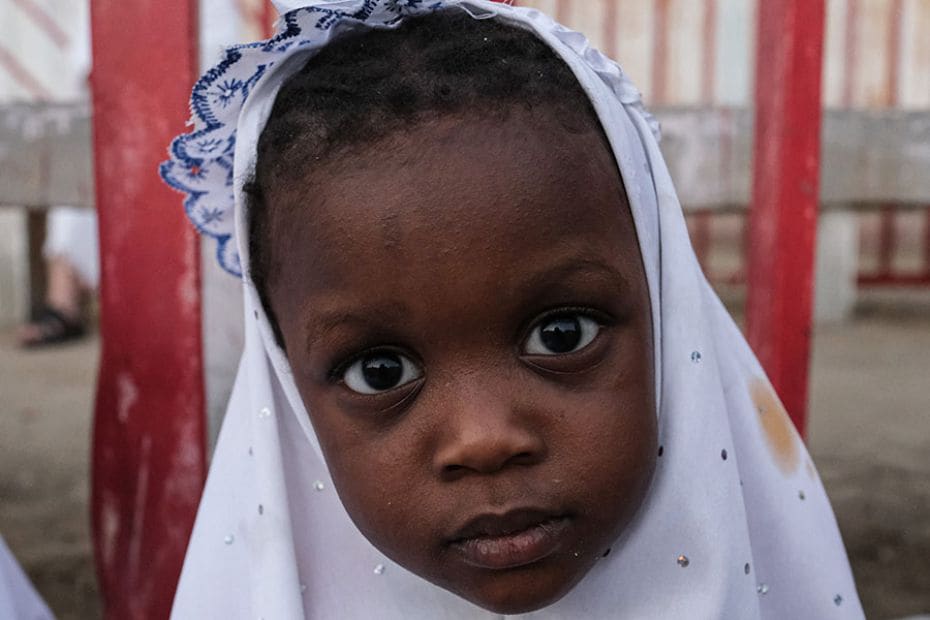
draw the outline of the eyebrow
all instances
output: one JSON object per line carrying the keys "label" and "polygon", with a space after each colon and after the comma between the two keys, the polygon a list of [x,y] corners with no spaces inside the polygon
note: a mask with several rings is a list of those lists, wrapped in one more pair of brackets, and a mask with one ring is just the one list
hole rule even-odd
{"label": "eyebrow", "polygon": [[[563,280],[581,273],[587,274],[594,273],[600,281],[608,280],[618,294],[625,294],[631,290],[628,280],[615,268],[598,255],[587,253],[570,255],[552,261],[551,265],[544,267],[521,282],[515,290],[518,296],[525,299],[539,295],[539,291],[548,288],[551,283]],[[347,309],[338,308],[319,311],[318,318],[306,325],[306,346],[338,328],[353,326],[363,329],[384,328],[384,317],[393,317],[404,316],[409,310],[404,303],[397,301],[379,303],[376,310],[370,307]],[[374,314],[380,315],[378,319],[371,319]]]}
{"label": "eyebrow", "polygon": [[408,310],[402,302],[385,302],[378,305],[377,311],[367,307],[349,310],[345,309],[324,310],[318,315],[318,319],[306,324],[306,342],[308,346],[315,340],[338,328],[352,325],[362,328],[369,328],[383,325],[382,321],[371,320],[372,315],[377,314],[381,316],[402,316]]}
{"label": "eyebrow", "polygon": [[611,281],[618,293],[628,293],[631,289],[628,279],[614,267],[599,256],[587,253],[578,255],[573,255],[553,261],[552,265],[538,271],[523,282],[520,288],[527,292],[540,289],[550,282],[564,279],[582,273],[594,273]]}

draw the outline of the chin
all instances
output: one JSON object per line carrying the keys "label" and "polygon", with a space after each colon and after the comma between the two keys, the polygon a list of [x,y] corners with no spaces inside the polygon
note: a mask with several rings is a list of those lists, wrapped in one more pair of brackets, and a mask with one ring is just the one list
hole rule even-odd
{"label": "chin", "polygon": [[496,593],[490,596],[481,595],[469,596],[459,593],[474,604],[492,613],[504,615],[512,615],[523,614],[538,611],[555,603],[565,596],[567,592],[547,593],[534,593],[528,596],[524,593],[508,592]]}
{"label": "chin", "polygon": [[510,579],[502,575],[486,583],[464,590],[458,588],[452,591],[457,595],[490,612],[503,615],[512,615],[528,613],[540,610],[561,600],[584,575],[567,582],[561,580],[557,581],[540,576],[529,574],[518,580]]}

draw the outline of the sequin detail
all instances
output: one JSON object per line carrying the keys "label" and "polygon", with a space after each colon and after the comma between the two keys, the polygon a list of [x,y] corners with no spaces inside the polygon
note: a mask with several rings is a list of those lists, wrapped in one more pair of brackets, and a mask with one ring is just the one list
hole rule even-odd
{"label": "sequin detail", "polygon": [[373,570],[374,574],[378,575],[382,575],[383,574],[385,570],[385,566],[382,564],[377,564],[374,568]]}
{"label": "sequin detail", "polygon": [[690,562],[689,558],[685,555],[681,555],[677,558],[677,562],[680,567],[684,568],[689,566]]}

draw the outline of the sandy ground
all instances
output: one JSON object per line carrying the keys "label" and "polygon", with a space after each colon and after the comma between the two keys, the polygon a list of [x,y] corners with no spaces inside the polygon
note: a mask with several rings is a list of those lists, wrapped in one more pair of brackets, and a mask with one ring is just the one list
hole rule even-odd
{"label": "sandy ground", "polygon": [[[848,325],[817,329],[814,355],[810,444],[843,531],[868,617],[880,620],[930,612],[930,348],[930,304],[924,299],[888,305],[866,303],[860,317]],[[88,506],[88,450],[91,426],[90,417],[98,343],[95,339],[53,351],[22,353],[14,349],[9,333],[0,333],[0,531],[60,619],[95,618],[100,614],[90,553]]]}
{"label": "sandy ground", "polygon": [[92,405],[96,374],[98,341],[94,339],[49,351],[23,353],[17,350],[9,333],[0,334],[0,532],[60,620],[100,617],[94,571],[91,556],[89,507],[89,453]]}

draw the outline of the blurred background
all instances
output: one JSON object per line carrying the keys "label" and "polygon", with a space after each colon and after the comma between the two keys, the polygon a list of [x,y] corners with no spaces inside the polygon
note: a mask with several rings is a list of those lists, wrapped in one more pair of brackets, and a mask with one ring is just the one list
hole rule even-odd
{"label": "blurred background", "polygon": [[[930,614],[930,213],[930,0],[827,0],[823,55],[821,180],[807,438],[843,533],[868,617],[881,619]],[[94,211],[93,113],[87,81],[93,81],[89,0],[0,0],[0,533],[59,618],[97,618],[101,612],[91,543],[90,478],[92,423],[100,348],[96,291],[99,277]],[[707,274],[737,319],[742,319],[747,286],[747,215],[751,190],[754,87],[757,80],[771,77],[756,71],[757,0],[520,0],[587,34],[594,45],[621,63],[663,125],[663,149],[688,217],[693,243]],[[206,443],[213,444],[241,347],[238,283],[216,267],[212,241],[201,247],[200,312],[214,318],[202,324]],[[199,66],[212,66],[225,44],[268,37],[274,13],[264,0],[201,0],[199,7]],[[120,388],[120,401],[129,411],[138,396],[131,381]],[[165,206],[180,210],[180,197]]]}

